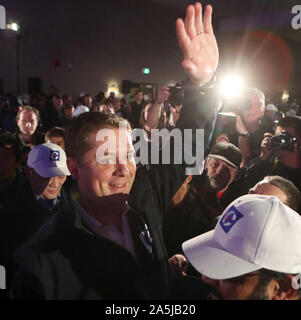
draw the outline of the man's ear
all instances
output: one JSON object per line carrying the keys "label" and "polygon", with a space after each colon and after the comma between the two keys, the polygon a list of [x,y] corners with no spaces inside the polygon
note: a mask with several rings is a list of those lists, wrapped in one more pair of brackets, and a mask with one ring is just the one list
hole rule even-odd
{"label": "man's ear", "polygon": [[298,297],[299,288],[299,284],[294,275],[286,275],[283,279],[275,281],[277,282],[278,286],[277,290],[275,290],[275,294],[273,298],[273,300],[296,300]]}
{"label": "man's ear", "polygon": [[72,158],[68,157],[67,160],[67,165],[72,177],[74,180],[78,180],[79,178],[78,170],[79,172],[79,170],[77,162]]}

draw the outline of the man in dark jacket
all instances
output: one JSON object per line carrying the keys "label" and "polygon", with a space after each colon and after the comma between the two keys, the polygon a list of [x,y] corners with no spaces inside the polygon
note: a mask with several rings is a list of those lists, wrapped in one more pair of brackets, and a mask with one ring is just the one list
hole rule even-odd
{"label": "man in dark jacket", "polygon": [[66,179],[66,175],[70,175],[66,162],[66,158],[64,150],[57,145],[50,143],[36,146],[30,153],[25,172],[28,180],[22,179],[21,183],[17,186],[17,190],[12,190],[6,193],[6,199],[0,199],[0,265],[5,265],[8,276],[8,283],[7,287],[9,288],[10,280],[11,276],[14,271],[14,267],[12,261],[12,256],[15,249],[26,241],[59,210],[62,205],[62,201],[65,196],[62,187]]}
{"label": "man in dark jacket", "polygon": [[[67,132],[66,147],[68,157],[68,166],[73,178],[77,181],[77,187],[72,191],[68,202],[35,237],[17,251],[16,258],[20,269],[15,279],[12,294],[15,299],[134,299],[165,298],[168,292],[170,276],[166,250],[162,234],[162,226],[163,214],[170,200],[185,179],[185,164],[144,166],[137,170],[133,156],[134,152],[127,122],[114,115],[101,113],[85,113],[74,119]],[[209,145],[217,112],[217,102],[210,94],[202,95],[199,87],[210,80],[217,67],[218,50],[211,24],[211,5],[206,8],[203,23],[201,6],[198,2],[195,6],[188,6],[185,25],[180,18],[177,23],[177,31],[180,45],[184,52],[183,65],[191,80],[184,105],[186,109],[178,123],[179,128],[205,129],[204,148]]]}

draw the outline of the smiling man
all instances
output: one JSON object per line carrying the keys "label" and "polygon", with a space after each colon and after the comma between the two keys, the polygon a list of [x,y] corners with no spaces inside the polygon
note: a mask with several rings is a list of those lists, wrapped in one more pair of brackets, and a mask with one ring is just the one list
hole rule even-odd
{"label": "smiling man", "polygon": [[[20,267],[14,283],[13,294],[14,299],[79,299],[160,299],[166,297],[169,289],[170,277],[167,255],[162,233],[162,225],[163,215],[169,202],[185,179],[186,164],[160,164],[141,167],[137,171],[133,156],[133,150],[128,123],[115,115],[97,112],[88,112],[75,117],[66,133],[66,147],[68,167],[76,184],[67,205],[41,231],[17,252],[16,260]],[[202,6],[198,3],[187,8],[185,24],[181,18],[177,22],[177,33],[179,43],[184,55],[183,66],[189,77],[187,85],[187,100],[183,103],[185,111],[178,121],[178,128],[204,129],[204,150],[208,147],[217,113],[217,99],[207,91],[204,95],[200,87],[210,81],[217,67],[218,57],[218,50],[211,23],[212,7],[207,6],[202,20]],[[190,144],[186,149],[192,149]]]}

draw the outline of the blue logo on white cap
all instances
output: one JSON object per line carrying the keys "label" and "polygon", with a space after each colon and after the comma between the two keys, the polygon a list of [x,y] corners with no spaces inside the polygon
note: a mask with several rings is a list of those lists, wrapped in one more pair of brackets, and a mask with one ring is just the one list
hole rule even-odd
{"label": "blue logo on white cap", "polygon": [[243,216],[233,205],[228,211],[222,218],[220,221],[220,225],[223,230],[227,233],[231,230],[232,227],[236,224],[238,220],[240,220]]}
{"label": "blue logo on white cap", "polygon": [[60,151],[51,151],[50,157],[50,161],[60,161]]}

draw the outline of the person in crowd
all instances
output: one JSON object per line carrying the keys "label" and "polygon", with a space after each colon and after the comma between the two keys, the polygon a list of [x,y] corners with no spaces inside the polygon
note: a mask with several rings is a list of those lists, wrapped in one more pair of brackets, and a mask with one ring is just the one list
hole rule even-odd
{"label": "person in crowd", "polygon": [[210,293],[207,299],[244,300],[287,300],[300,299],[300,287],[296,275],[301,272],[301,217],[294,211],[282,203],[276,196],[247,195],[237,199],[228,206],[221,217],[215,229],[204,234],[198,236],[183,243],[183,251],[189,262],[202,276],[203,281],[210,286]]}
{"label": "person in crowd", "polygon": [[[273,140],[271,139],[273,135],[269,133],[265,134],[261,144],[262,149],[261,154],[242,169],[241,176],[231,186],[224,195],[223,199],[225,207],[236,198],[247,193],[250,188],[260,181],[267,175],[278,175],[290,180],[301,192],[301,159],[300,155],[301,131],[301,119],[298,117],[286,117],[281,119],[276,126],[275,134]],[[276,142],[274,142],[276,137]]]}
{"label": "person in crowd", "polygon": [[20,99],[19,97],[22,106],[31,105],[31,97],[28,93],[25,93],[21,94]]}
{"label": "person in crowd", "polygon": [[157,97],[154,101],[149,102],[145,107],[141,115],[142,119],[141,124],[140,122],[141,127],[145,129],[147,132],[151,132],[152,129],[161,129],[166,127],[167,125],[167,118],[166,113],[164,109],[164,103],[166,100],[167,102],[170,95],[169,89],[166,85],[159,90]]}
{"label": "person in crowd", "polygon": [[53,143],[58,145],[63,149],[65,150],[65,143],[64,141],[65,129],[61,127],[53,127],[46,132],[45,137],[45,142]]}
{"label": "person in crowd", "polygon": [[86,94],[83,98],[83,105],[89,108],[90,111],[92,109],[92,105],[93,101],[92,96],[88,94]]}
{"label": "person in crowd", "polygon": [[254,187],[249,190],[249,194],[273,195],[279,198],[280,202],[281,201],[295,211],[300,213],[300,207],[301,193],[292,182],[282,177],[278,176],[266,176],[263,180],[257,183]]}
{"label": "person in crowd", "polygon": [[120,109],[121,105],[120,99],[115,97],[112,100],[112,105],[114,109],[114,112],[117,116],[122,117],[122,113]]}
{"label": "person in crowd", "polygon": [[40,118],[38,110],[30,106],[24,106],[19,111],[16,117],[16,120],[18,128],[18,135],[21,142],[23,146],[32,147],[39,144],[43,142],[43,136],[38,129],[38,126],[40,122]]}
{"label": "person in crowd", "polygon": [[109,101],[107,100],[104,104],[100,105],[97,111],[100,112],[115,114],[115,112],[113,107]]}
{"label": "person in crowd", "polygon": [[76,105],[75,109],[73,113],[73,117],[79,116],[81,114],[87,112],[91,111],[90,110],[87,106],[84,105],[84,101],[83,97],[79,97],[76,101]]}
{"label": "person in crowd", "polygon": [[144,106],[143,93],[143,91],[139,89],[140,90],[137,90],[135,94],[134,101],[130,104],[131,108],[131,120],[133,124],[133,128],[139,128],[140,116]]}
{"label": "person in crowd", "polygon": [[[176,194],[173,199],[174,203],[168,211],[164,225],[164,236],[168,252],[170,256],[181,252],[181,244],[185,241],[195,236],[208,231],[214,228],[217,221],[217,217],[221,215],[222,210],[219,204],[219,200],[224,192],[234,180],[239,173],[240,165],[242,158],[241,151],[234,145],[226,142],[222,142],[215,145],[211,150],[206,160],[204,173],[200,176],[195,176],[189,184],[191,177],[186,180],[183,186]],[[184,186],[185,192],[183,193],[183,188]]]}
{"label": "person in crowd", "polygon": [[121,106],[120,105],[120,110],[122,117],[122,118],[127,119],[130,123],[131,115],[131,108],[129,102],[128,104],[125,98],[123,98],[120,100]]}
{"label": "person in crowd", "polygon": [[[66,148],[68,156],[68,167],[73,177],[77,182],[77,188],[71,193],[69,205],[62,214],[56,216],[26,244],[18,249],[15,256],[16,261],[20,268],[15,278],[12,293],[14,299],[34,298],[47,299],[103,299],[164,298],[168,292],[170,276],[166,250],[162,236],[162,225],[163,213],[173,195],[185,179],[185,165],[181,164],[146,166],[137,171],[133,155],[133,148],[129,133],[130,128],[127,122],[112,114],[87,112],[74,119],[66,135]],[[200,95],[197,87],[210,81],[217,67],[218,57],[218,50],[211,23],[212,7],[207,6],[202,20],[202,8],[200,2],[187,8],[185,24],[181,18],[177,22],[177,32],[179,44],[184,54],[183,66],[189,77],[189,94],[195,97],[182,107],[187,111],[181,114],[178,124],[179,128],[205,129],[204,142],[206,148],[210,141],[217,112],[217,104],[213,95]],[[100,139],[104,132],[112,134],[117,139]]]}
{"label": "person in crowd", "polygon": [[[56,144],[46,143],[34,147],[30,153],[25,170],[27,180],[23,179],[22,185],[18,186],[18,194],[16,198],[17,190],[13,190],[6,195],[12,200],[6,207],[1,210],[0,221],[0,264],[6,267],[10,284],[14,268],[12,257],[15,249],[26,241],[35,234],[35,232],[63,207],[63,200],[66,196],[62,188],[66,178],[70,173],[67,167],[65,151]],[[15,199],[11,199],[15,196]]]}
{"label": "person in crowd", "polygon": [[46,98],[43,94],[39,94],[37,95],[33,95],[31,98],[31,106],[37,109],[41,113],[43,113],[46,105]]}
{"label": "person in crowd", "polygon": [[71,123],[74,113],[75,110],[73,105],[69,106],[63,106],[62,110],[63,112],[62,126],[63,127],[65,128],[69,126]]}
{"label": "person in crowd", "polygon": [[[252,88],[245,91],[244,96],[243,94],[244,99],[239,100],[237,107],[232,110],[225,110],[229,113],[236,116],[235,132],[230,128],[231,132],[219,132],[224,130],[218,127],[215,133],[225,135],[228,137],[228,141],[238,146],[242,152],[243,158],[242,165],[246,165],[249,160],[257,156],[260,152],[260,142],[263,138],[265,132],[272,132],[273,128],[273,121],[264,115],[265,109],[265,97],[263,92],[256,88]],[[220,127],[224,127],[222,123]]]}
{"label": "person in crowd", "polygon": [[63,118],[63,113],[62,109],[63,105],[63,100],[61,95],[56,94],[49,98],[48,99],[44,110],[42,113],[42,120],[45,130],[47,130],[55,126],[60,126]]}
{"label": "person in crowd", "polygon": [[68,94],[64,94],[62,97],[63,101],[63,109],[67,107],[73,107],[73,103],[72,100],[73,102],[72,96]]}
{"label": "person in crowd", "polygon": [[[175,277],[179,280],[178,285],[174,287],[175,291],[174,295],[170,298],[185,299],[189,298],[194,299],[205,299],[208,294],[209,289],[206,284],[200,278],[190,278],[191,273],[195,277],[195,270],[190,267],[185,257],[180,252],[175,254],[169,259],[170,266],[172,264],[172,270]],[[249,194],[256,194],[276,197],[286,205],[296,212],[299,207],[301,198],[299,190],[294,185],[291,181],[279,176],[267,176],[262,180],[249,190]],[[217,223],[220,218],[220,216],[216,218],[215,223]],[[217,225],[215,224],[212,229]]]}

